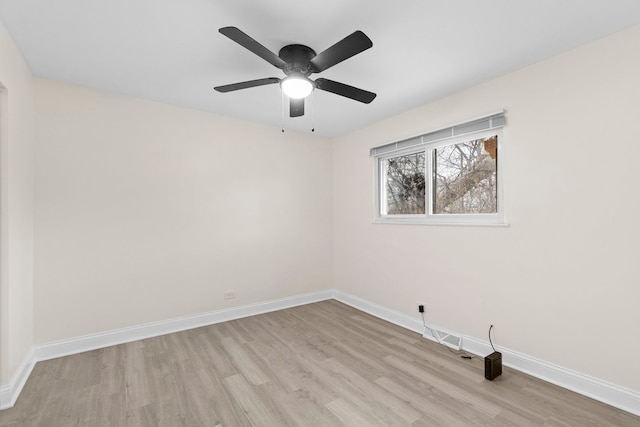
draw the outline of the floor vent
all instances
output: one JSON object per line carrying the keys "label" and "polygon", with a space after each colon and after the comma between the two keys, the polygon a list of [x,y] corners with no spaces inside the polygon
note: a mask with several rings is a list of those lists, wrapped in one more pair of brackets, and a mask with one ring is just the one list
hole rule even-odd
{"label": "floor vent", "polygon": [[462,350],[462,337],[457,336],[444,332],[436,330],[432,330],[435,339],[442,344],[447,346],[455,350]]}

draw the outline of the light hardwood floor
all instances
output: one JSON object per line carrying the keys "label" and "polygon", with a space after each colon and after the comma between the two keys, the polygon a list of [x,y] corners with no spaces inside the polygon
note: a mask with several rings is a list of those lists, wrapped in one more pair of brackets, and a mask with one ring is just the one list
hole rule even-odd
{"label": "light hardwood floor", "polygon": [[512,370],[505,368],[502,376],[492,382],[484,380],[482,359],[464,360],[446,349],[411,332],[331,300],[37,363],[14,409],[0,411],[1,426],[288,426],[507,426],[640,426],[640,418]]}

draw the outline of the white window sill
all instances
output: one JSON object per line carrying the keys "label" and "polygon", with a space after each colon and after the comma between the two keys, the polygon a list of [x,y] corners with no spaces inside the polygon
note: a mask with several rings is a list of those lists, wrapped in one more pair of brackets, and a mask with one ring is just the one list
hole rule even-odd
{"label": "white window sill", "polygon": [[443,226],[455,226],[478,227],[510,227],[510,224],[502,220],[494,218],[481,219],[457,218],[453,220],[446,218],[431,219],[403,218],[395,218],[381,217],[373,220],[373,224],[411,225]]}

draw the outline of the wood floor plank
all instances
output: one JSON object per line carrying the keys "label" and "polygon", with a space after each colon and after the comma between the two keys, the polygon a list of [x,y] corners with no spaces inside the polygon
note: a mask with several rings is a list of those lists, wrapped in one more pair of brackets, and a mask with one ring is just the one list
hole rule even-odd
{"label": "wood floor plank", "polygon": [[429,398],[429,396],[410,389],[386,377],[380,377],[375,383],[397,397],[397,398],[406,402],[414,408],[421,410],[422,415],[419,419],[414,421],[413,425],[419,425],[420,418],[429,425],[437,425],[442,426],[451,425],[451,426],[463,423],[463,418],[447,410],[437,403],[437,400]]}
{"label": "wood floor plank", "polygon": [[218,417],[221,425],[225,426],[250,427],[252,425],[244,410],[224,385],[224,380],[213,367],[198,371],[199,380],[202,384],[203,388],[207,391],[207,399],[216,415],[216,420],[207,420],[208,423],[216,424]]}
{"label": "wood floor plank", "polygon": [[410,375],[420,381],[438,390],[446,390],[446,394],[453,400],[469,407],[473,408],[476,412],[484,414],[490,418],[494,418],[503,410],[500,406],[493,404],[483,396],[473,392],[470,388],[463,388],[453,387],[444,379],[440,378],[436,375],[398,358],[394,356],[388,356],[383,359],[392,366]]}
{"label": "wood floor plank", "polygon": [[44,426],[48,427],[69,426],[210,426],[214,427],[297,426],[307,427],[498,426],[601,426],[640,427],[640,418],[507,368],[494,382],[484,380],[482,359],[463,360],[448,349],[421,336],[333,300],[316,303],[37,363],[14,408],[0,411],[1,427]]}
{"label": "wood floor plank", "polygon": [[227,337],[222,340],[222,344],[227,353],[231,357],[232,361],[236,367],[251,384],[258,385],[263,384],[269,381],[268,377],[259,366],[251,357],[247,351],[232,337]]}
{"label": "wood floor plank", "polygon": [[240,374],[226,378],[224,381],[230,392],[244,410],[254,426],[273,427],[279,427],[285,425],[292,425],[289,419],[283,415],[283,411],[276,407],[266,394],[260,393],[257,387],[253,386]]}
{"label": "wood floor plank", "polygon": [[371,417],[369,413],[361,411],[356,407],[350,404],[343,399],[339,398],[327,404],[327,408],[341,420],[346,426],[380,426],[377,420]]}
{"label": "wood floor plank", "polygon": [[332,413],[325,408],[324,405],[319,405],[317,400],[303,389],[298,389],[292,392],[287,390],[280,385],[271,382],[260,386],[261,389],[279,403],[280,407],[292,421],[292,425],[303,426],[344,427],[344,424]]}
{"label": "wood floor plank", "polygon": [[401,399],[379,386],[375,382],[371,382],[358,374],[352,369],[346,366],[334,359],[328,359],[324,364],[331,370],[341,376],[355,387],[369,399],[375,401],[377,407],[381,407],[386,411],[392,414],[405,425],[409,425],[416,421],[421,417],[421,413],[409,405],[407,401]]}

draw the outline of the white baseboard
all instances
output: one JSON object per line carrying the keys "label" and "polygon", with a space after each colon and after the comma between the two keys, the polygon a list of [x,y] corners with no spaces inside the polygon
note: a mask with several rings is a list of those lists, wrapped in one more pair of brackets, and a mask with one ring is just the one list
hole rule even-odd
{"label": "white baseboard", "polygon": [[0,386],[0,410],[13,407],[36,362],[65,356],[124,343],[227,321],[321,301],[333,298],[333,290],[328,290],[236,307],[156,322],[48,343],[35,346],[14,374],[9,384]]}
{"label": "white baseboard", "polygon": [[402,313],[361,298],[336,290],[334,292],[334,299],[358,309],[359,310],[397,325],[418,333],[422,333],[424,328],[422,322],[419,318]]}
{"label": "white baseboard", "polygon": [[[38,345],[25,359],[8,384],[0,387],[0,409],[13,407],[36,362],[152,337],[293,307],[330,299],[335,299],[362,311],[420,334],[425,338],[435,341],[434,337],[425,332],[421,319],[416,316],[410,316],[364,299],[337,290],[329,290],[275,300],[157,322]],[[543,361],[503,347],[497,347],[502,354],[504,365],[634,414],[640,415],[640,393]],[[463,350],[482,356],[492,352],[489,342],[463,335],[434,324],[426,324],[430,328],[462,337]]]}
{"label": "white baseboard", "polygon": [[13,407],[36,363],[41,361],[111,346],[186,330],[270,312],[326,300],[333,298],[333,290],[329,290],[301,295],[253,304],[236,307],[156,322],[58,341],[35,346],[16,371],[8,385],[0,386],[0,410]]}
{"label": "white baseboard", "polygon": [[[601,380],[521,353],[516,351],[496,346],[496,350],[501,351],[503,365],[528,374],[551,383],[634,414],[640,416],[640,393]],[[488,342],[469,337],[465,337],[463,341],[463,348],[467,351],[480,355],[490,354],[493,350]]]}
{"label": "white baseboard", "polygon": [[[503,347],[496,347],[502,354],[503,365],[594,399],[636,415],[640,415],[640,393],[555,365]],[[333,291],[335,299],[362,311],[405,328],[421,334],[425,338],[433,341],[437,341],[430,333],[425,333],[421,318],[413,317],[358,297],[339,291]],[[440,326],[427,323],[428,328],[449,333],[461,337],[463,350],[483,357],[493,352],[489,342],[448,330]]]}
{"label": "white baseboard", "polygon": [[36,363],[35,354],[32,349],[30,352],[20,365],[10,380],[9,384],[0,387],[0,410],[7,409],[13,407]]}
{"label": "white baseboard", "polygon": [[182,317],[125,328],[43,344],[35,346],[35,357],[37,361],[41,361],[134,341],[209,325],[241,318],[326,300],[333,298],[333,291],[329,290],[278,299],[249,305],[240,306],[189,316]]}

